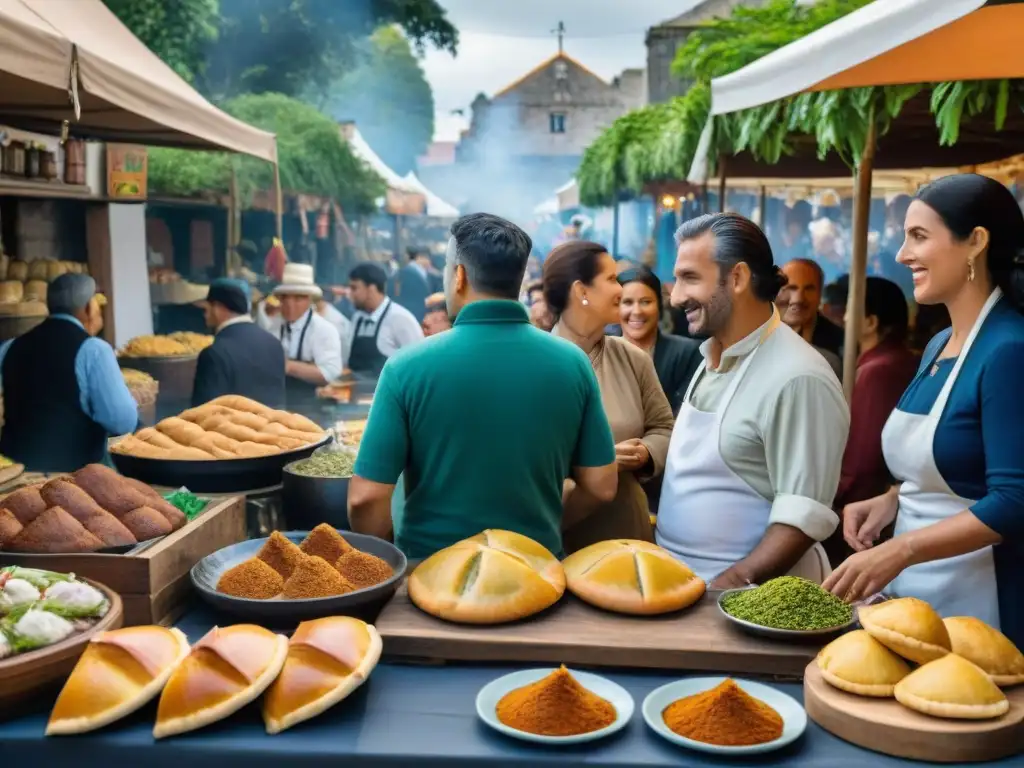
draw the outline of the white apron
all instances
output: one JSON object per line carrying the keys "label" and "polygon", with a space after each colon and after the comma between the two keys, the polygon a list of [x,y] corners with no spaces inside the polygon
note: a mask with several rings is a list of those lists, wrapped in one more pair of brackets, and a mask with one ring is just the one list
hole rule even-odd
{"label": "white apron", "polygon": [[[958,497],[949,487],[937,469],[933,449],[936,431],[953,386],[971,347],[989,313],[1003,293],[997,288],[985,304],[934,404],[927,415],[912,414],[896,409],[888,418],[882,434],[883,454],[890,472],[901,484],[899,492],[899,509],[895,527],[895,536],[923,528],[955,515],[970,507],[976,501]],[[988,547],[973,553],[912,566],[903,571],[891,584],[887,591],[897,596],[913,596],[930,603],[942,617],[973,616],[995,627],[999,627],[998,597],[992,549]],[[926,360],[930,367],[935,360]]]}
{"label": "white apron", "polygon": [[[722,419],[748,368],[764,341],[778,326],[778,315],[774,323],[766,329],[757,348],[743,361],[723,395],[716,412],[702,412],[689,403],[696,384],[706,370],[706,362],[698,369],[690,383],[670,440],[656,530],[656,542],[685,562],[702,579],[709,582],[750,553],[762,539],[768,527],[772,504],[732,471],[720,453]],[[790,572],[820,584],[831,572],[826,554],[820,544],[815,544]]]}

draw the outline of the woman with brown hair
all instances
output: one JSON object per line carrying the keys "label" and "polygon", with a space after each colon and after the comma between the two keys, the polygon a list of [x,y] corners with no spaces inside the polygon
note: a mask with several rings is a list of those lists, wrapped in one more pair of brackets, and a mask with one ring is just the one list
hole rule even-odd
{"label": "woman with brown hair", "polygon": [[570,241],[555,248],[544,263],[543,277],[545,302],[556,321],[552,333],[576,344],[588,355],[597,376],[603,403],[615,439],[619,478],[618,494],[612,502],[599,504],[569,485],[565,501],[564,549],[568,554],[596,542],[614,538],[629,538],[653,541],[648,502],[641,484],[663,473],[673,422],[672,410],[660,384],[651,356],[625,339],[605,335],[605,326],[619,321],[619,305],[622,294],[615,262],[602,245],[586,241]]}

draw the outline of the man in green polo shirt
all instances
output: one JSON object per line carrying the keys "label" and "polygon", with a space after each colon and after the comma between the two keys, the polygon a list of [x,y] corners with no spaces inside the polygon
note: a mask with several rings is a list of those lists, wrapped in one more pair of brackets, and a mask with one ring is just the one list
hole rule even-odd
{"label": "man in green polo shirt", "polygon": [[562,550],[562,495],[570,477],[580,491],[599,501],[613,500],[617,486],[614,444],[590,361],[578,347],[533,327],[517,299],[532,244],[528,235],[510,222],[488,214],[472,214],[454,223],[446,257],[445,292],[449,313],[456,316],[454,327],[389,358],[379,379],[349,490],[349,520],[354,531],[385,537],[392,531],[391,502],[398,477],[404,473],[405,512],[395,523],[395,542],[410,559],[419,559],[490,527],[526,534],[558,555]]}

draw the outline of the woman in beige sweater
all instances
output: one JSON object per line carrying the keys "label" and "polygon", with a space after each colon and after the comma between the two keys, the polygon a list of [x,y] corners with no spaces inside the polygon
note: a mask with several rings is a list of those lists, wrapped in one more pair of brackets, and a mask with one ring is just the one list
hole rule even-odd
{"label": "woman in beige sweater", "polygon": [[589,356],[599,383],[603,404],[613,433],[620,472],[618,493],[614,501],[602,505],[566,483],[564,548],[567,554],[597,542],[620,537],[653,541],[648,502],[640,484],[663,473],[674,417],[658,378],[651,355],[621,338],[605,336],[605,326],[619,321],[618,306],[622,291],[618,281],[615,262],[602,245],[585,241],[571,241],[554,248],[543,266],[544,298],[557,323],[551,332],[576,344]]}

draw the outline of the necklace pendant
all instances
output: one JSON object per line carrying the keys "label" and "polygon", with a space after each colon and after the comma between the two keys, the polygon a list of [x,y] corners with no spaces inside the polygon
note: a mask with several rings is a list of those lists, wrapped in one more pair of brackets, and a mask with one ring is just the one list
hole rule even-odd
{"label": "necklace pendant", "polygon": [[933,376],[938,372],[939,368],[940,367],[936,364],[932,364],[934,365],[931,367],[929,375]]}

